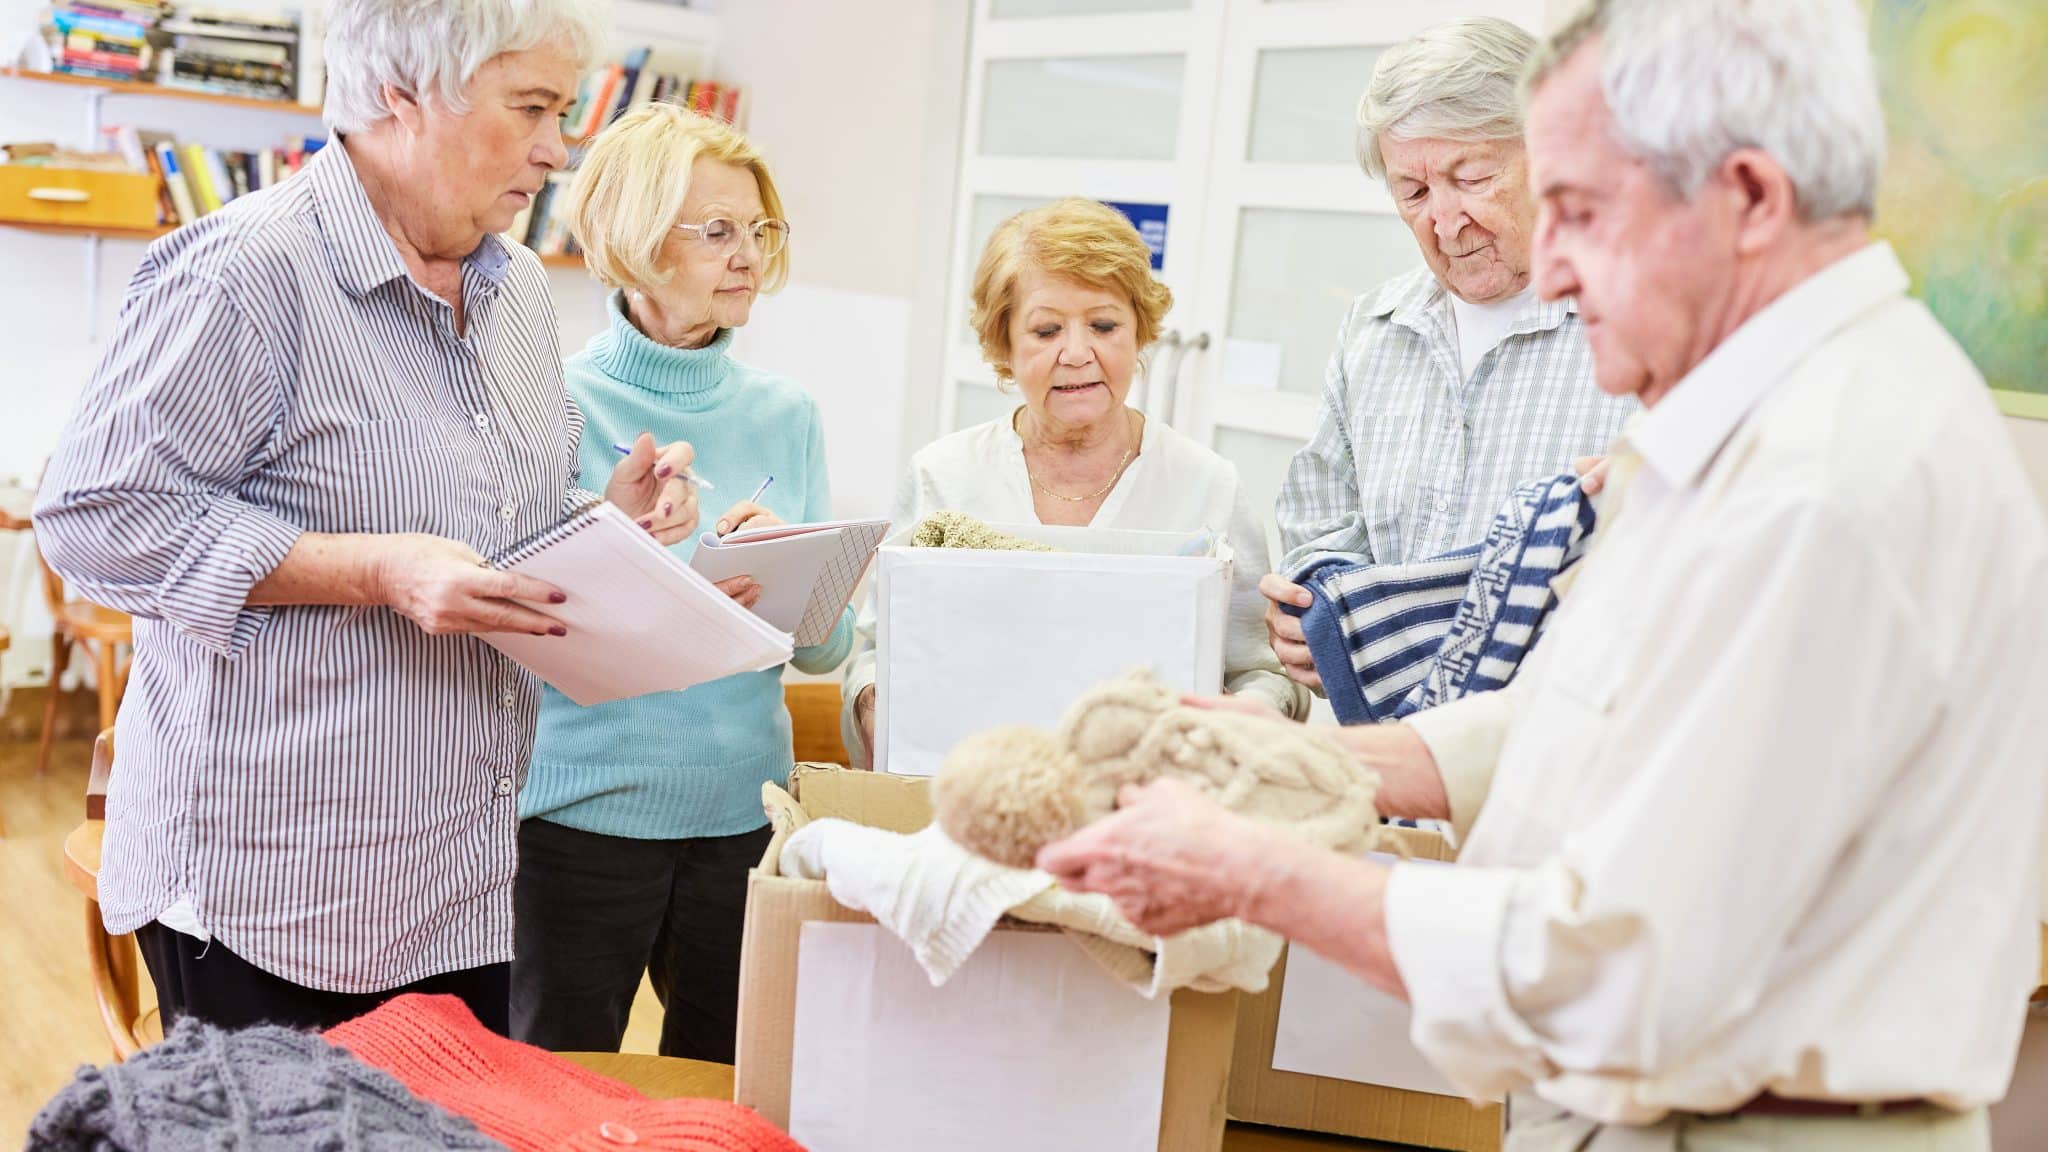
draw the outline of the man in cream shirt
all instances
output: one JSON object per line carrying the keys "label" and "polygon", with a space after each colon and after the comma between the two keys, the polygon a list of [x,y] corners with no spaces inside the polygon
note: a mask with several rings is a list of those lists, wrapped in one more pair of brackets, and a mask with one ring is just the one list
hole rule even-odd
{"label": "man in cream shirt", "polygon": [[1885,136],[1861,12],[1852,0],[1604,0],[1559,35],[1533,72],[1528,119],[1540,294],[1579,297],[1603,390],[1644,400],[1617,450],[1602,527],[1549,632],[1512,688],[1344,737],[1385,775],[1384,811],[1451,818],[1468,835],[1457,867],[1378,864],[1313,852],[1169,782],[1130,792],[1123,811],[1040,856],[1070,886],[1110,892],[1141,927],[1160,933],[1233,914],[1277,930],[1412,1002],[1416,1044],[1467,1091],[1510,1094],[1509,1149],[1986,1149],[1985,1106],[2006,1094],[2038,960],[2039,851],[2048,769],[2034,735],[2048,683],[2048,531],[1980,375],[1921,305],[1889,248],[1866,237]]}

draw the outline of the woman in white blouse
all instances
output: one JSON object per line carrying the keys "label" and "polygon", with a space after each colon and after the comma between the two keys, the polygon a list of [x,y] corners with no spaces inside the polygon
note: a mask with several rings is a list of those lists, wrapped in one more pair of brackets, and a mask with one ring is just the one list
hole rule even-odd
{"label": "woman in white blouse", "polygon": [[[1150,250],[1124,216],[1096,201],[1071,198],[1015,215],[998,227],[981,256],[973,287],[973,321],[985,357],[1001,381],[1015,384],[1024,402],[1008,416],[946,436],[916,453],[899,490],[892,518],[901,527],[939,510],[959,511],[993,523],[1030,523],[1160,531],[1226,530],[1234,555],[1230,621],[1225,654],[1225,689],[1254,696],[1295,718],[1308,714],[1309,693],[1285,677],[1267,639],[1257,581],[1269,565],[1265,531],[1244,500],[1233,464],[1127,404],[1142,352],[1156,338],[1172,294],[1150,274]],[[861,648],[848,668],[842,728],[856,764],[867,764],[876,698],[872,607],[860,619]]]}

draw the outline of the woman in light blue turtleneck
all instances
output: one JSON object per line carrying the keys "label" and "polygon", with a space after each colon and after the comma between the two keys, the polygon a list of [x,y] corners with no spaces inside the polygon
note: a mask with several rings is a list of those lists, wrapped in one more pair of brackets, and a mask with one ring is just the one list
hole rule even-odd
{"label": "woman in light blue turtleneck", "polygon": [[[788,778],[792,736],[777,668],[585,709],[547,689],[531,765],[521,796],[511,1020],[516,1038],[555,1050],[618,1050],[643,970],[664,1004],[661,1054],[730,1063],[733,1051],[746,874],[770,839],[760,804],[760,784]],[[568,388],[585,417],[580,460],[585,477],[608,477],[616,459],[612,446],[649,429],[659,441],[686,440],[696,447],[694,471],[728,500],[756,491],[767,475],[775,479],[765,499],[794,522],[829,518],[829,495],[820,412],[801,387],[731,359],[732,330],[746,323],[756,292],[777,288],[786,276],[788,227],[765,161],[745,138],[723,123],[662,103],[629,114],[604,131],[588,153],[568,196],[571,227],[595,274],[616,289],[608,305],[609,327],[565,363]],[[834,669],[852,648],[853,620],[849,609],[827,642],[796,651],[793,663],[807,673]],[[719,533],[778,522],[767,507],[741,501],[706,526]],[[743,577],[720,586],[749,607],[761,591]],[[686,559],[694,538],[672,548]]]}

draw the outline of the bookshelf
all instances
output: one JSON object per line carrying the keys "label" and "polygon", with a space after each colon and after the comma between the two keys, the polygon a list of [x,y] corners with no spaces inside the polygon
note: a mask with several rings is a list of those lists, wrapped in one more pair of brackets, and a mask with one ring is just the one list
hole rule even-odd
{"label": "bookshelf", "polygon": [[147,229],[129,229],[85,226],[65,224],[6,221],[0,223],[0,227],[23,231],[48,234],[146,242],[165,235],[174,230],[170,225]]}
{"label": "bookshelf", "polygon": [[174,100],[192,103],[264,110],[311,117],[321,116],[320,107],[288,102],[183,90],[148,82],[108,80],[60,73],[41,72],[12,68],[0,68],[0,78],[89,89],[109,94]]}

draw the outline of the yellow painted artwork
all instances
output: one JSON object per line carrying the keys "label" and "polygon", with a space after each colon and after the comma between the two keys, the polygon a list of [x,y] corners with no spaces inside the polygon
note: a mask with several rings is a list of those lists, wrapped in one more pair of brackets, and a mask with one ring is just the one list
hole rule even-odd
{"label": "yellow painted artwork", "polygon": [[1914,280],[1914,290],[1971,355],[2008,413],[2048,420],[2048,0],[1866,0],[1889,131],[1887,166],[1879,194],[1877,232],[1894,246]]}

